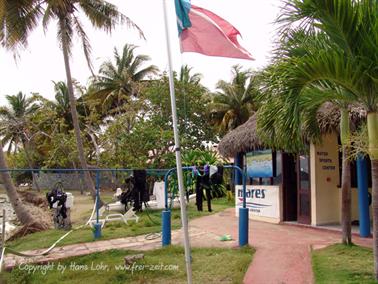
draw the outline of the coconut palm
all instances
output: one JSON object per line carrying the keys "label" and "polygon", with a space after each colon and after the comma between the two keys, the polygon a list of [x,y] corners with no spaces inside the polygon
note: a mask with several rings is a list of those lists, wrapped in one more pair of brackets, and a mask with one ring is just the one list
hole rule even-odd
{"label": "coconut palm", "polygon": [[146,55],[135,55],[134,51],[138,47],[125,43],[121,55],[115,47],[114,52],[114,57],[115,65],[112,61],[107,61],[102,64],[99,70],[99,75],[94,77],[91,91],[90,98],[99,101],[103,108],[104,113],[106,113],[110,110],[118,112],[122,112],[122,105],[130,100],[130,97],[136,97],[139,93],[141,81],[150,75],[156,74],[158,70],[157,66],[151,65],[144,67],[143,65],[151,59]]}
{"label": "coconut palm", "polygon": [[[31,119],[32,115],[39,109],[39,105],[35,103],[35,98],[31,97],[27,98],[21,91],[16,95],[7,95],[6,98],[10,107],[0,107],[0,122],[1,120],[0,134],[2,137],[2,144],[4,145],[8,144],[8,153],[11,153],[12,146],[16,153],[20,144],[23,148],[29,168],[34,168],[34,164],[31,156],[33,140],[38,131],[33,134]],[[39,192],[40,190],[39,185],[36,178],[35,173],[32,172],[33,182]]]}
{"label": "coconut palm", "polygon": [[301,28],[286,34],[277,51],[274,63],[266,72],[269,76],[266,80],[265,94],[271,92],[277,97],[268,99],[260,110],[258,124],[263,140],[276,146],[291,151],[299,151],[304,139],[315,143],[319,141],[320,136],[317,115],[318,110],[326,102],[331,102],[340,109],[340,135],[343,155],[342,172],[342,241],[346,244],[351,244],[351,197],[350,184],[349,141],[350,131],[348,106],[355,101],[356,97],[347,90],[326,80],[320,80],[304,85],[290,85],[291,80],[298,74],[291,73],[296,69],[297,62],[320,51],[322,52],[337,48],[330,43],[328,37],[323,33],[304,32]]}
{"label": "coconut palm", "polygon": [[[29,22],[29,20],[25,18],[21,22],[22,17],[20,16],[22,11],[31,11],[34,4],[35,3],[24,1],[25,2],[5,0],[0,0],[0,45],[12,50],[15,50],[17,45],[20,43],[25,43],[27,38],[25,35],[26,26],[32,27],[34,22]],[[4,156],[2,144],[0,140],[0,168],[1,170],[0,175],[4,183],[7,195],[16,214],[21,224],[28,226],[32,225],[36,228],[45,229],[42,223],[37,221],[31,213],[27,209],[22,202],[12,182],[6,161]],[[38,14],[38,11],[34,12]],[[24,22],[26,24],[20,24]]]}
{"label": "coconut palm", "polygon": [[378,5],[377,1],[369,0],[356,1],[348,0],[287,0],[279,22],[284,24],[284,32],[298,26],[304,27],[308,30],[324,32],[329,40],[330,48],[323,50],[314,50],[306,56],[295,62],[295,66],[291,66],[290,77],[292,78],[288,84],[291,88],[293,96],[297,96],[302,88],[320,81],[325,80],[341,87],[346,90],[355,97],[355,101],[361,104],[367,111],[367,122],[369,146],[369,154],[372,165],[373,234],[375,265],[375,275],[378,280],[378,83],[377,79],[378,75],[377,67],[378,63]]}
{"label": "coconut palm", "polygon": [[[79,17],[80,13],[88,18],[91,24],[96,28],[111,32],[117,23],[125,23],[137,29],[142,37],[143,35],[139,28],[127,17],[118,11],[117,7],[103,0],[63,0],[25,1],[21,2],[17,1],[2,0],[0,7],[0,22],[1,26],[0,39],[3,46],[14,49],[21,45],[25,47],[30,32],[34,30],[38,24],[39,20],[42,20],[43,29],[47,30],[50,22],[53,20],[57,22],[58,32],[57,36],[63,55],[66,73],[70,106],[75,135],[77,143],[79,158],[82,169],[87,170],[88,168],[81,136],[77,111],[70,65],[69,60],[73,44],[73,38],[75,34],[80,38],[89,67],[91,68],[90,57],[91,47],[86,33]],[[91,191],[94,201],[96,195],[93,181],[90,176],[89,172],[85,171],[85,177],[87,188]],[[7,8],[5,14],[4,11],[3,7]]]}
{"label": "coconut palm", "polygon": [[227,82],[222,80],[219,81],[216,86],[219,91],[214,94],[212,102],[210,105],[210,110],[211,122],[220,129],[221,132],[226,132],[233,129],[247,121],[250,116],[257,108],[256,101],[256,96],[257,92],[254,86],[254,82],[251,70],[242,70],[241,66],[236,65],[232,67],[232,71],[233,77],[231,82]]}
{"label": "coconut palm", "polygon": [[182,67],[181,65],[180,72],[178,78],[179,81],[184,84],[188,84],[199,85],[202,78],[202,75],[199,73],[190,74],[193,68],[188,66],[189,65],[183,65]]}

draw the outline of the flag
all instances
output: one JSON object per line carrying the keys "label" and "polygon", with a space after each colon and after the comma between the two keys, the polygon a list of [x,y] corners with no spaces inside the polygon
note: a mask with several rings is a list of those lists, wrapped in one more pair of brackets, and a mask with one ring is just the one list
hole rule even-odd
{"label": "flag", "polygon": [[237,29],[224,19],[210,11],[190,4],[190,0],[175,0],[177,23],[180,38],[181,52],[195,52],[210,56],[214,56],[236,58],[254,60],[250,53],[239,44],[237,37],[240,33]]}
{"label": "flag", "polygon": [[180,35],[185,28],[191,27],[191,23],[189,17],[189,13],[191,5],[190,0],[175,0],[176,13],[177,19],[177,27]]}

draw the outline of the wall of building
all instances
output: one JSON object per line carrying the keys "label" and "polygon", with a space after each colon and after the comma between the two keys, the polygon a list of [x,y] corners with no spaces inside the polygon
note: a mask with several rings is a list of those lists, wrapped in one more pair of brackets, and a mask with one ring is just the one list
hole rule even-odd
{"label": "wall of building", "polygon": [[[341,219],[341,189],[339,186],[340,180],[338,154],[339,152],[339,148],[336,134],[332,133],[324,136],[321,144],[317,145],[311,144],[310,149],[311,185],[311,211],[312,225],[318,225],[335,223],[339,223]],[[358,192],[356,188],[352,188],[352,192],[351,196],[352,200],[352,220],[358,220],[359,216],[358,211]],[[370,215],[371,213],[371,206],[370,208]]]}
{"label": "wall of building", "polygon": [[330,223],[338,223],[340,220],[340,188],[338,188],[339,180],[338,143],[336,134],[333,133],[323,136],[322,143],[317,145],[311,144],[310,147],[310,160],[311,182],[311,225],[318,225]]}
{"label": "wall of building", "polygon": [[[352,204],[352,221],[360,219],[359,218],[359,214],[358,209],[359,211],[358,204],[358,192],[357,188],[352,188],[351,194]],[[372,217],[372,206],[369,206],[370,216],[370,220]],[[341,203],[341,192],[340,190],[340,195],[339,200],[340,198],[340,205]],[[371,193],[371,188],[369,188],[369,192]]]}

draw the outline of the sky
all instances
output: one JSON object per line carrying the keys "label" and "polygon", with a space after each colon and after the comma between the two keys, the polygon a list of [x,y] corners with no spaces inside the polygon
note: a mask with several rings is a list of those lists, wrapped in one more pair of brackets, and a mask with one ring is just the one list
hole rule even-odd
{"label": "sky", "polygon": [[[210,10],[227,20],[239,30],[242,36],[239,40],[242,46],[248,50],[256,60],[254,61],[216,57],[209,57],[194,53],[180,53],[173,0],[167,0],[168,16],[173,66],[174,70],[179,70],[182,64],[187,64],[193,68],[193,72],[199,73],[203,75],[202,83],[211,90],[215,90],[215,84],[219,79],[230,80],[231,76],[230,70],[233,65],[238,64],[256,71],[267,64],[272,48],[276,27],[272,24],[279,12],[280,0],[192,0],[192,4]],[[0,105],[4,105],[6,94],[15,94],[21,91],[27,94],[36,92],[50,99],[54,97],[52,81],[65,81],[65,73],[63,56],[56,39],[56,23],[51,22],[47,33],[40,27],[31,34],[27,49],[20,52],[19,58],[15,61],[13,54],[0,48]],[[118,6],[119,10],[126,15],[141,28],[147,40],[140,39],[137,31],[123,26],[118,26],[110,35],[91,27],[84,17],[80,18],[84,24],[92,46],[92,62],[96,74],[102,62],[112,59],[115,46],[120,50],[127,43],[138,46],[136,53],[149,55],[151,59],[150,63],[158,66],[161,71],[166,71],[168,67],[163,12],[163,0],[107,0]],[[79,40],[76,38],[72,54],[71,63],[72,76],[83,85],[87,85],[90,74]]]}

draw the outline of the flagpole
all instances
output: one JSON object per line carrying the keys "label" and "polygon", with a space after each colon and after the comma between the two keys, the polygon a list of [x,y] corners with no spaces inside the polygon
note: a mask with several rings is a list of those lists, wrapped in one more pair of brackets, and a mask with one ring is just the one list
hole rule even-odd
{"label": "flagpole", "polygon": [[166,42],[167,51],[168,57],[169,79],[169,85],[171,102],[172,116],[175,146],[176,162],[180,202],[181,216],[183,231],[184,242],[185,256],[187,275],[187,283],[190,284],[192,283],[192,278],[191,255],[189,238],[188,225],[188,221],[186,209],[186,203],[184,190],[183,177],[181,158],[180,147],[179,135],[177,123],[177,119],[176,102],[174,84],[173,76],[171,55],[170,40],[170,36],[168,27],[167,8],[166,1],[168,0],[163,0],[164,20],[165,24]]}

